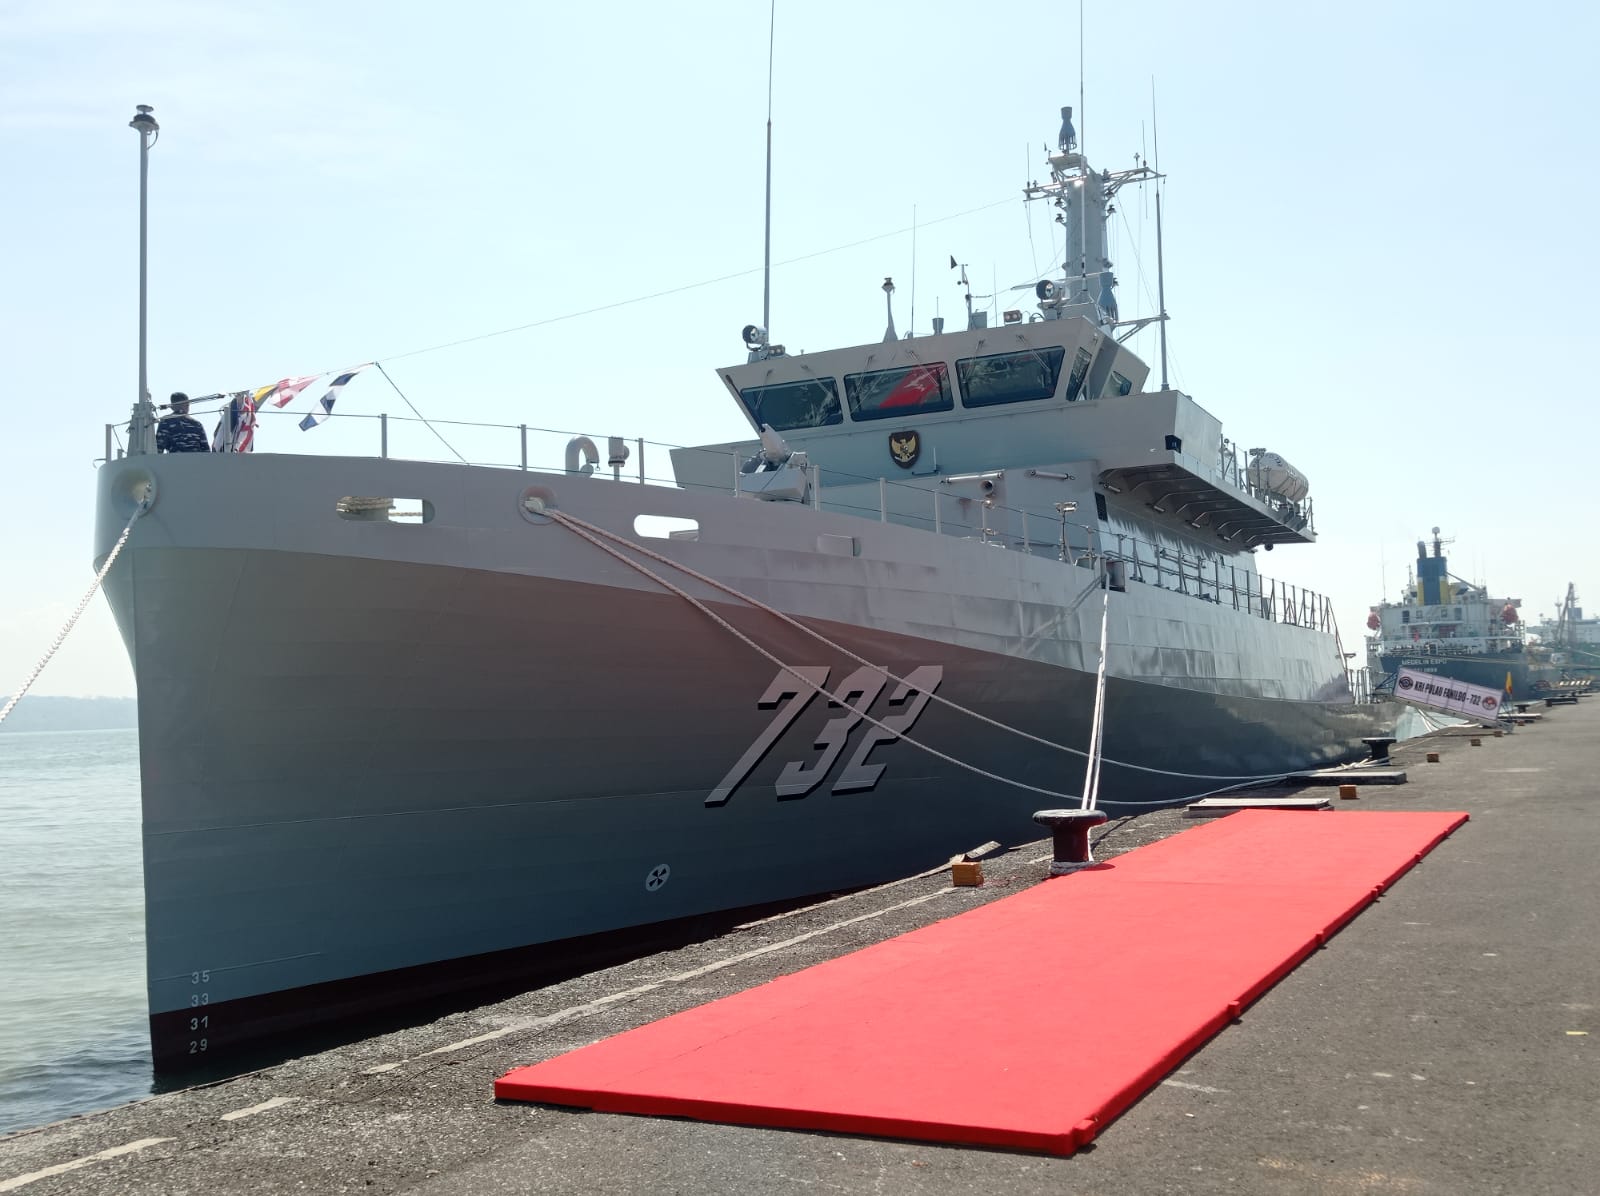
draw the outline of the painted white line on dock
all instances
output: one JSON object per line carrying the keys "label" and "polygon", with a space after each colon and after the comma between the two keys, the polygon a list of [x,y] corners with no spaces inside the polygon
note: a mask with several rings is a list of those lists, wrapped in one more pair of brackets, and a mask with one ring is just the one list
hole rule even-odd
{"label": "painted white line on dock", "polygon": [[826,927],[770,944],[654,982],[612,994],[587,1003],[536,1018],[522,1020],[489,1032],[423,1052],[422,1058],[456,1051],[526,1031],[543,1029],[602,1010],[610,1006],[668,986],[693,980],[709,974],[822,936],[837,930],[961,891],[954,888],[947,888],[832,924]]}
{"label": "painted white line on dock", "polygon": [[150,1146],[173,1140],[168,1138],[146,1138],[65,1163],[55,1165],[30,1173],[0,1181],[0,1193],[13,1191],[38,1180],[69,1172],[97,1162],[140,1151]]}
{"label": "painted white line on dock", "polygon": [[1163,1080],[1161,1085],[1165,1086],[1208,1094],[1228,1094],[1227,1090],[1205,1085],[1171,1079]]}
{"label": "painted white line on dock", "polygon": [[363,1074],[370,1075],[381,1074],[395,1069],[399,1067],[400,1063],[385,1063],[364,1069]]}
{"label": "painted white line on dock", "polygon": [[255,1105],[228,1112],[221,1115],[219,1120],[228,1121],[233,1121],[261,1113],[294,1102],[297,1098],[293,1097],[277,1096]]}

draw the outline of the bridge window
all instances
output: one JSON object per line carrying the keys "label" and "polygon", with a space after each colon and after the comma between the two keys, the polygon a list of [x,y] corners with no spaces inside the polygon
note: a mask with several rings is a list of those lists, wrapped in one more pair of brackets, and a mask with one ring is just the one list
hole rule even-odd
{"label": "bridge window", "polygon": [[1111,372],[1111,390],[1118,395],[1126,395],[1130,393],[1132,388],[1132,381],[1116,371]]}
{"label": "bridge window", "polygon": [[954,405],[947,368],[942,362],[902,368],[846,375],[844,381],[847,399],[853,420],[900,418],[919,413],[952,410]]}
{"label": "bridge window", "polygon": [[1069,378],[1065,398],[1070,402],[1078,399],[1092,359],[1091,355],[1087,349],[1080,347],[1076,351],[1073,365]]}
{"label": "bridge window", "polygon": [[835,425],[844,422],[835,380],[830,377],[764,386],[748,387],[739,392],[741,399],[756,425],[767,424],[779,431]]}
{"label": "bridge window", "polygon": [[1055,392],[1065,354],[1064,348],[1054,347],[1041,350],[959,360],[957,366],[964,405],[969,408],[1051,398]]}

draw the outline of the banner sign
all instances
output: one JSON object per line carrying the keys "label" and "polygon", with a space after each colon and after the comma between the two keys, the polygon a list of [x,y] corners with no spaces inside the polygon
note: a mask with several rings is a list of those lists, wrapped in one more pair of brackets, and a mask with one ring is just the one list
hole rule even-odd
{"label": "banner sign", "polygon": [[1400,668],[1395,683],[1395,697],[1400,701],[1469,718],[1491,721],[1497,720],[1500,714],[1503,697],[1497,690],[1407,668]]}

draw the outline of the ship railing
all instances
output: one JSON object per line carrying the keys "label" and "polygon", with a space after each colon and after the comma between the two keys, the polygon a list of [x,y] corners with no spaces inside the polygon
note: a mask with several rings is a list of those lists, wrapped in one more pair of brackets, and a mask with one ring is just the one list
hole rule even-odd
{"label": "ship railing", "polygon": [[1225,482],[1256,500],[1271,511],[1286,525],[1297,531],[1306,530],[1315,535],[1313,499],[1308,496],[1297,502],[1251,482],[1249,476],[1249,467],[1241,458],[1241,450],[1236,442],[1222,436],[1219,447],[1219,460],[1217,472]]}
{"label": "ship railing", "polygon": [[[1070,566],[1089,566],[1097,555],[1123,563],[1126,582],[1154,586],[1270,621],[1336,633],[1331,602],[1323,595],[1208,557],[1190,554],[1127,533],[1103,532],[1098,525],[949,492],[946,488],[826,470],[830,486],[824,487],[822,471],[812,466],[810,504],[817,508],[977,539],[989,545],[1054,559]],[[375,446],[377,457],[556,473],[585,473],[643,485],[737,494],[745,456],[735,451],[521,424],[514,425],[360,412],[334,412],[321,424],[302,432],[297,428],[302,412],[267,408],[259,411],[254,451],[273,452],[288,444],[303,453],[309,436],[317,455],[370,456]],[[669,461],[668,451],[688,447],[728,456],[727,485],[685,486],[674,477],[651,472],[656,463]],[[125,456],[127,423],[105,425],[106,460]],[[853,500],[864,491],[877,491],[871,506]],[[515,458],[503,456],[509,440],[516,448]],[[191,412],[206,426],[207,413]],[[441,444],[454,456],[438,455]]]}
{"label": "ship railing", "polygon": [[1386,651],[1411,655],[1434,656],[1450,656],[1481,655],[1490,653],[1493,647],[1488,639],[1473,637],[1462,637],[1450,639],[1399,640],[1383,641],[1383,647]]}

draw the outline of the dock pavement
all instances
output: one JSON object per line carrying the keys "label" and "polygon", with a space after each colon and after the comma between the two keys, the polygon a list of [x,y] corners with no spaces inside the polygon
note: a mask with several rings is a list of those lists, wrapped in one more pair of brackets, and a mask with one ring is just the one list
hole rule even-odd
{"label": "dock pavement", "polygon": [[[1046,840],[985,860],[982,888],[952,888],[947,869],[808,906],[680,950],[650,956],[496,1003],[254,1072],[0,1138],[0,1194],[414,1193],[435,1196],[499,1193],[918,1193],[1349,1194],[1578,1196],[1600,1189],[1600,704],[1592,698],[1504,736],[1460,726],[1397,746],[1392,756],[1408,783],[1365,787],[1321,818],[1362,810],[1465,810],[1472,818],[1316,952],[1071,1158],[911,1142],[624,1116],[493,1101],[496,1076],[1044,882],[1050,851]],[[1176,810],[1111,823],[1095,854],[1104,859],[1200,824]],[[1069,992],[1060,993],[1062,1017],[1094,1018]],[[1116,925],[1105,926],[1105,950],[1117,950]]]}

